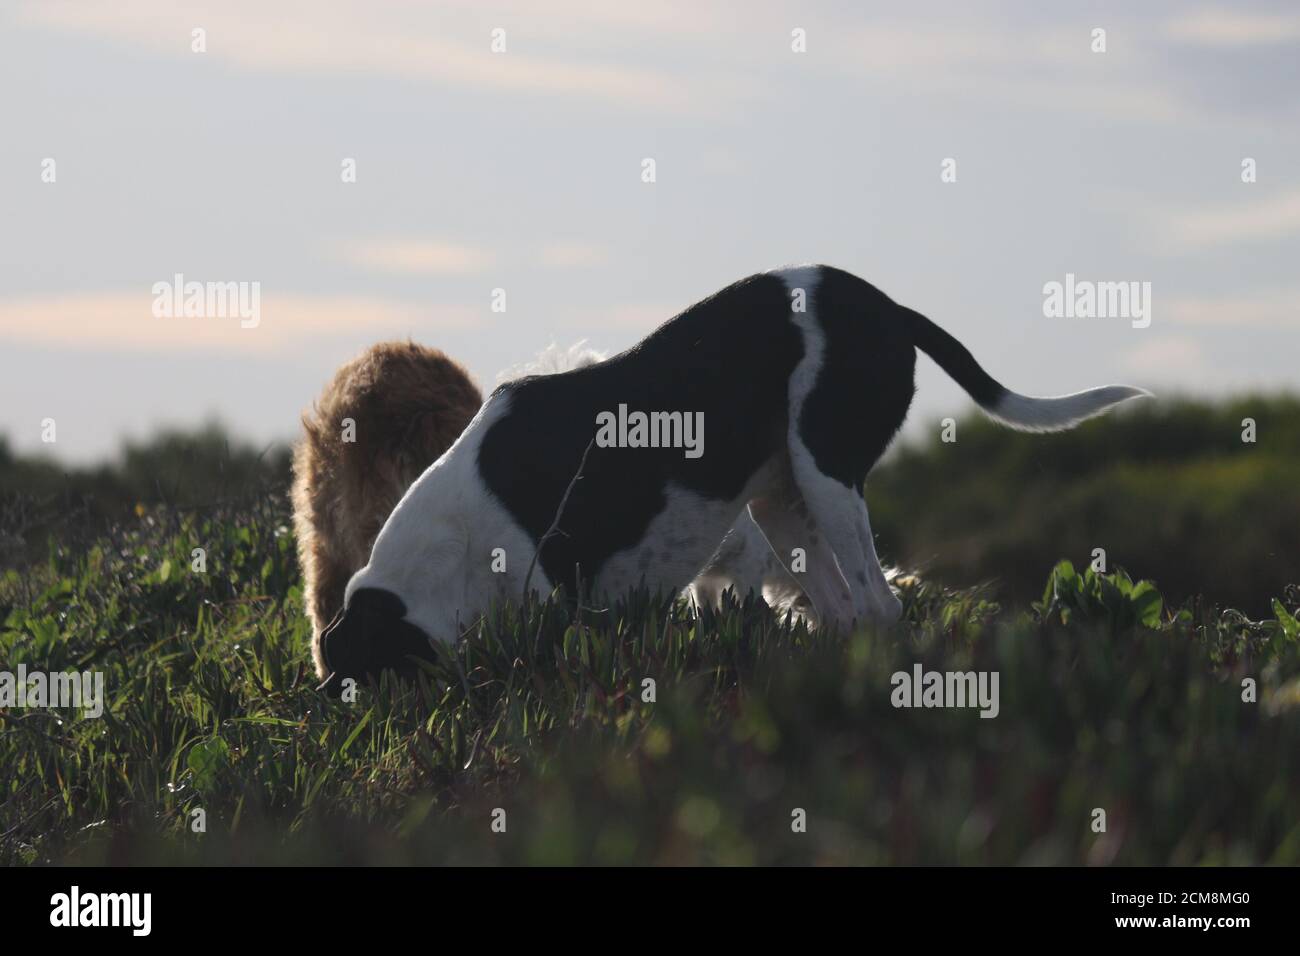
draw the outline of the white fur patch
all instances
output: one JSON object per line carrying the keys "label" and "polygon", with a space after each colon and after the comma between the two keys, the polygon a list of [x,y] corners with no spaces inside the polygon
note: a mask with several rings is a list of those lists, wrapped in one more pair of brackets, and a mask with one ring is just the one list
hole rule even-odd
{"label": "white fur patch", "polygon": [[607,356],[603,353],[587,347],[585,338],[565,349],[552,342],[531,361],[515,365],[498,373],[496,383],[501,384],[529,376],[557,374],[589,366],[604,361]]}
{"label": "white fur patch", "polygon": [[993,407],[984,410],[989,416],[1000,423],[1017,430],[1036,432],[1047,432],[1065,430],[1102,413],[1117,404],[1138,397],[1153,397],[1151,392],[1131,386],[1110,385],[1057,397],[1031,397],[1008,391]]}
{"label": "white fur patch", "polygon": [[[397,594],[407,606],[406,619],[438,641],[453,642],[495,601],[521,599],[524,581],[536,550],[534,542],[483,484],[477,466],[479,446],[492,423],[509,414],[511,395],[491,397],[453,446],[410,487],[388,519],[375,542],[369,563],[354,575],[347,587],[347,598],[360,587],[378,587]],[[529,588],[545,595],[553,588],[539,564],[533,569]],[[499,548],[505,557],[505,572],[494,571],[494,553]]]}

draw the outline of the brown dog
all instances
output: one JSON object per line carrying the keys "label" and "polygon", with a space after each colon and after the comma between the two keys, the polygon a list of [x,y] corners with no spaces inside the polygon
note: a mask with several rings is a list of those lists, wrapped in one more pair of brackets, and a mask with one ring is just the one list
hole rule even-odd
{"label": "brown dog", "polygon": [[463,367],[440,351],[408,342],[378,343],[339,369],[312,410],[302,416],[305,435],[294,451],[292,497],[297,544],[304,585],[304,602],[313,627],[313,654],[319,675],[327,675],[320,649],[320,635],[343,607],[345,587],[353,574],[367,563],[378,531],[409,486],[454,443],[482,405],[482,395]]}

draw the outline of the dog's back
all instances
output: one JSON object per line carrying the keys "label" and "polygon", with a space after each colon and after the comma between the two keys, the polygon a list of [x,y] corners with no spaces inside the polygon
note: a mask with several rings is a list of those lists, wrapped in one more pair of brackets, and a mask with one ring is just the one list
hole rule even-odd
{"label": "dog's back", "polygon": [[[572,586],[575,564],[590,571],[600,567],[610,556],[640,543],[649,517],[663,511],[666,488],[671,484],[708,499],[729,500],[741,493],[745,481],[784,443],[788,377],[803,352],[797,330],[789,321],[789,297],[781,278],[763,273],[737,282],[668,321],[633,348],[596,365],[557,375],[526,378],[498,387],[489,401],[509,403],[509,410],[485,434],[479,455],[485,482],[524,530],[539,540],[555,518],[556,508],[592,441],[598,414],[617,415],[619,408],[697,416],[705,423],[707,447],[699,458],[685,457],[682,447],[645,447],[631,454],[593,446],[583,473],[565,506],[564,535],[554,538],[539,558],[550,579]],[[608,489],[618,489],[617,507],[611,507]]]}

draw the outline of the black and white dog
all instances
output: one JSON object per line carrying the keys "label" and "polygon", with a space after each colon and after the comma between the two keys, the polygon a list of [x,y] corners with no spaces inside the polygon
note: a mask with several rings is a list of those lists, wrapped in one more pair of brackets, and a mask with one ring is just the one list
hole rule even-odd
{"label": "black and white dog", "polygon": [[[824,625],[895,622],[902,610],[879,565],[862,491],[866,476],[900,427],[913,398],[915,349],[925,351],[996,420],[1018,430],[1063,430],[1145,391],[1127,386],[1106,386],[1055,398],[1032,398],[1009,391],[987,374],[961,344],[921,314],[897,304],[861,278],[828,266],[803,266],[750,276],[696,304],[620,355],[574,371],[507,382],[494,392],[455,444],[411,486],[378,535],[369,562],[348,583],[345,611],[322,636],[329,691],[386,668],[407,669],[409,656],[430,656],[430,641],[455,641],[494,600],[519,599],[525,585],[544,595],[563,584],[570,596],[617,597],[638,586],[675,595],[704,570],[745,508],[782,561],[801,548],[807,569],[797,576]],[[694,437],[681,423],[703,423]],[[625,425],[642,412],[640,428]]]}

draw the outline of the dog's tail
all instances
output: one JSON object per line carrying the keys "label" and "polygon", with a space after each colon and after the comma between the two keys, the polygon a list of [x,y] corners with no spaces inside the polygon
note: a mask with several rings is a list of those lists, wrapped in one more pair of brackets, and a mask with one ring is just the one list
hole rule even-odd
{"label": "dog's tail", "polygon": [[1149,391],[1131,386],[1111,385],[1056,397],[1030,397],[1010,391],[990,376],[961,343],[926,317],[908,308],[899,306],[907,317],[914,345],[928,355],[974,399],[988,416],[1002,424],[1021,431],[1045,432],[1065,430],[1102,413],[1121,402],[1138,397],[1152,397]]}

